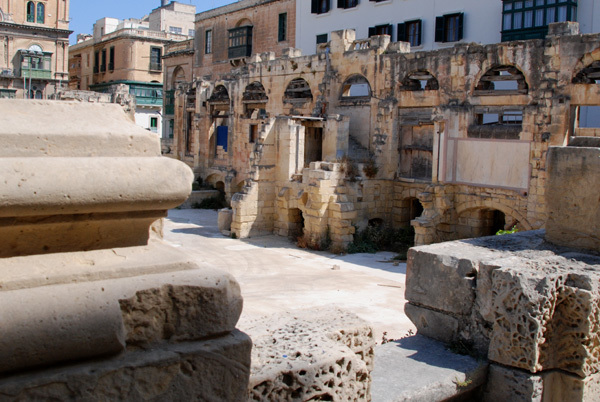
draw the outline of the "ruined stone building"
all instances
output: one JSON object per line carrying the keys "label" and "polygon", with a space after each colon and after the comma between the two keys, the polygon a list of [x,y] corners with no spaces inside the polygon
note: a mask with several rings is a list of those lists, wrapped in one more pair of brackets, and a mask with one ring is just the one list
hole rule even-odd
{"label": "ruined stone building", "polygon": [[99,92],[108,92],[110,86],[117,84],[127,85],[131,94],[136,97],[136,124],[158,134],[162,134],[162,103],[163,69],[162,58],[165,44],[187,40],[193,33],[193,21],[195,13],[195,6],[172,2],[168,5],[164,0],[161,7],[154,9],[150,15],[138,20],[134,19],[120,20],[112,18],[102,18],[95,23],[92,36],[80,36],[78,43],[69,47],[69,89],[91,90]]}
{"label": "ruined stone building", "polygon": [[547,217],[545,202],[546,156],[547,146],[565,144],[573,135],[599,135],[599,128],[580,125],[580,116],[600,105],[600,51],[597,34],[579,35],[577,22],[551,24],[548,36],[543,39],[499,43],[492,45],[466,44],[430,52],[410,52],[408,42],[391,43],[387,35],[356,41],[354,30],[339,31],[313,55],[304,56],[292,48],[277,59],[271,52],[252,56],[242,68],[213,79],[195,78],[193,96],[187,98],[186,110],[192,118],[190,136],[179,136],[182,131],[176,127],[173,153],[192,165],[197,176],[225,191],[233,208],[232,232],[241,237],[274,232],[284,236],[297,236],[303,233],[311,243],[329,234],[335,245],[343,247],[351,241],[356,227],[382,222],[398,227],[413,225],[417,244],[484,235],[515,225],[522,230],[544,227]]}
{"label": "ruined stone building", "polygon": [[371,0],[367,1],[349,0],[313,0],[297,2],[297,12],[296,35],[298,39],[296,46],[306,54],[314,53],[317,44],[327,42],[332,31],[344,29],[355,29],[357,39],[365,39],[375,35],[388,34],[393,41],[406,41],[410,43],[413,50],[433,50],[452,46],[457,43],[466,43],[475,42],[485,44],[524,39],[538,39],[546,36],[550,22],[579,21],[581,33],[592,33],[600,31],[600,11],[593,0],[470,0],[446,1],[424,0]]}
{"label": "ruined stone building", "polygon": [[[176,128],[184,131],[178,134],[178,138],[187,137],[193,123],[193,110],[187,106],[194,102],[195,92],[194,77],[203,77],[209,80],[244,64],[253,53],[273,52],[278,57],[283,54],[284,49],[295,47],[295,22],[296,0],[243,0],[222,7],[196,14],[195,27],[196,36],[193,42],[171,44],[166,47],[164,56],[165,72],[164,83],[165,97],[164,102],[163,145],[170,146]],[[193,163],[193,156],[186,151],[178,156]],[[177,108],[175,106],[176,90],[179,89],[181,102]],[[182,123],[176,126],[175,121]]]}
{"label": "ruined stone building", "polygon": [[37,1],[15,0],[0,0],[0,98],[45,99],[67,85],[68,77],[68,38],[70,33],[69,28],[69,0],[51,0]]}

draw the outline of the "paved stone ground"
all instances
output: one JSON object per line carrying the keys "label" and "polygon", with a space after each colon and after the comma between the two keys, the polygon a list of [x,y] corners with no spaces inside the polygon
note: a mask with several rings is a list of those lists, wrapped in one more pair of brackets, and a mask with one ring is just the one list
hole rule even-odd
{"label": "paved stone ground", "polygon": [[242,332],[249,321],[260,316],[297,309],[309,309],[320,306],[332,305],[349,310],[370,323],[374,330],[375,338],[380,344],[385,332],[388,339],[399,339],[415,328],[404,314],[404,291],[406,264],[402,263],[396,266],[389,262],[383,262],[392,258],[395,254],[386,252],[371,254],[338,255],[301,249],[287,239],[277,236],[269,236],[238,240],[225,237],[217,230],[217,212],[210,210],[182,210],[170,210],[165,223],[165,240],[172,245],[181,248],[200,262],[205,262],[233,274],[240,283],[244,300],[244,308],[238,327]]}

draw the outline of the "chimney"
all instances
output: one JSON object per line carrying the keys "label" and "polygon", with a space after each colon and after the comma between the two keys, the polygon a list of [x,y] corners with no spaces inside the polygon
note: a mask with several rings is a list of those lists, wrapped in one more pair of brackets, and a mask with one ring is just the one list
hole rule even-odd
{"label": "chimney", "polygon": [[167,6],[169,2],[169,0],[161,0],[161,7]]}

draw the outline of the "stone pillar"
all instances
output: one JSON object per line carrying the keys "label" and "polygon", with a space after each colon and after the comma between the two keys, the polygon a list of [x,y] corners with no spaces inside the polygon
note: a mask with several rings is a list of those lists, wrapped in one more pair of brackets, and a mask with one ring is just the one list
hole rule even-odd
{"label": "stone pillar", "polygon": [[248,337],[235,329],[242,307],[240,289],[234,277],[206,266],[200,266],[150,233],[160,231],[160,222],[169,209],[181,204],[190,193],[193,174],[182,162],[160,156],[160,143],[157,136],[136,126],[118,105],[71,102],[0,100],[0,178],[0,292],[0,400],[56,399],[87,400],[242,400],[246,397],[249,373],[251,343]]}

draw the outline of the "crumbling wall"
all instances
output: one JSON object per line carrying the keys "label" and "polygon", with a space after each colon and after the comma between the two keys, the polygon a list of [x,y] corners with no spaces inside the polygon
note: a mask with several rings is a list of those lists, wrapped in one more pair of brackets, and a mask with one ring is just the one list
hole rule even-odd
{"label": "crumbling wall", "polygon": [[[217,169],[227,172],[234,184],[256,181],[254,163],[257,157],[272,160],[277,191],[300,179],[289,174],[288,162],[301,144],[283,147],[251,143],[250,126],[256,125],[259,132],[269,118],[283,117],[318,121],[323,130],[322,161],[335,162],[351,161],[362,171],[361,163],[371,162],[373,168],[362,185],[373,189],[383,204],[373,208],[375,200],[361,201],[357,185],[349,183],[344,193],[356,213],[355,224],[383,215],[395,224],[406,224],[405,211],[407,199],[417,198],[425,210],[408,220],[415,228],[415,242],[421,244],[479,235],[492,228],[542,229],[548,218],[545,194],[547,177],[546,156],[549,145],[563,145],[569,136],[586,133],[573,123],[579,106],[600,105],[599,87],[584,75],[600,61],[596,35],[577,35],[576,26],[556,24],[546,39],[502,43],[492,45],[464,44],[429,52],[410,52],[406,43],[391,43],[386,35],[357,41],[352,30],[334,32],[330,42],[319,47],[317,54],[304,57],[292,48],[278,59],[271,53],[253,55],[246,66],[207,84],[212,89],[225,81],[231,97],[232,152],[217,166],[204,149],[212,149],[208,110],[210,102],[197,104],[198,161],[194,168],[205,178]],[[261,98],[261,108],[248,115],[243,103],[246,87],[259,82],[267,99]],[[365,84],[369,93],[352,96],[347,90],[350,84],[358,82]],[[287,212],[266,213],[280,222]],[[350,126],[332,127],[346,118]],[[278,171],[280,160],[285,166],[286,175]],[[406,190],[414,192],[417,187],[421,191],[406,197]],[[239,191],[240,185],[233,185],[228,192]]]}

